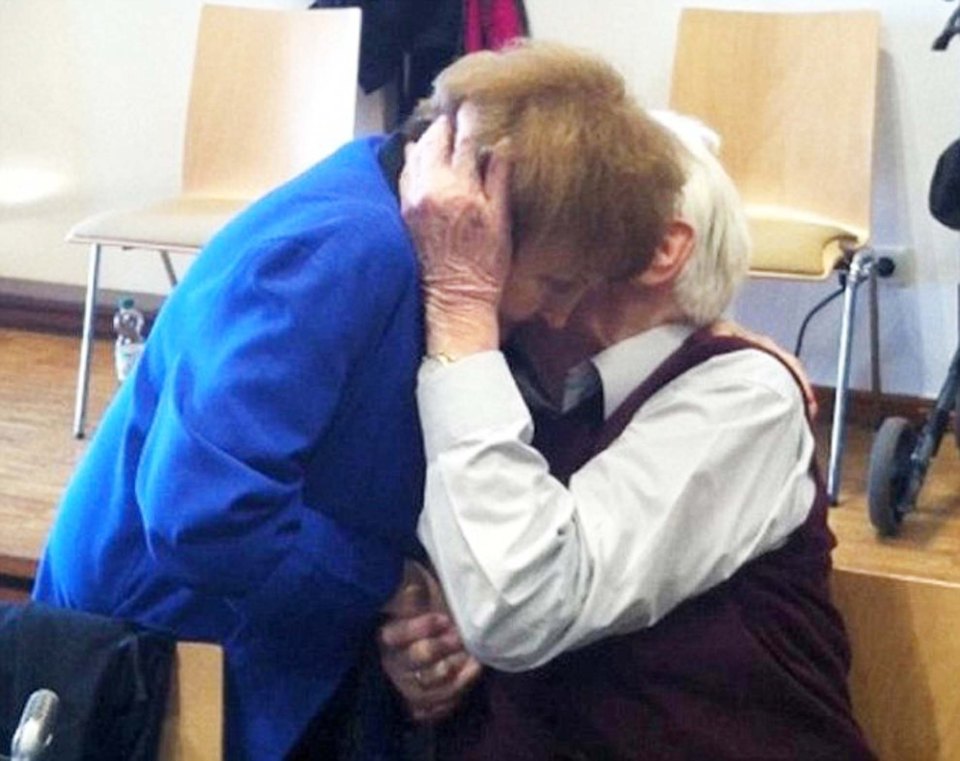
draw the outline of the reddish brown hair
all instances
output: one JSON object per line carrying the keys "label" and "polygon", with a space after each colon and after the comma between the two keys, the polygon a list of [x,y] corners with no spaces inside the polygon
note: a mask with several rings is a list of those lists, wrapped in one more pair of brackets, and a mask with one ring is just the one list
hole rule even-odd
{"label": "reddish brown hair", "polygon": [[666,223],[676,210],[684,178],[673,138],[628,96],[622,77],[600,57],[559,44],[526,40],[496,52],[483,51],[463,57],[444,70],[435,81],[433,96],[420,104],[415,118],[432,120],[443,114],[453,117],[462,103],[469,100],[479,111],[476,137],[479,150],[490,148],[503,138],[509,138],[512,161],[511,198],[515,245],[558,244],[581,251],[585,270],[605,276],[625,276],[643,270],[665,231]]}

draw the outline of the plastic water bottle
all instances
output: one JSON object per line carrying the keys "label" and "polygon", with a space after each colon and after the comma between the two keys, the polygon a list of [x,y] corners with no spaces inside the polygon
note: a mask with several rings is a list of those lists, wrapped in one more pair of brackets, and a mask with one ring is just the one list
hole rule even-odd
{"label": "plastic water bottle", "polygon": [[118,307],[114,317],[113,324],[116,335],[115,350],[115,365],[118,381],[122,382],[131,375],[143,350],[144,342],[143,332],[144,324],[144,315],[136,308],[134,299],[128,297],[118,300]]}

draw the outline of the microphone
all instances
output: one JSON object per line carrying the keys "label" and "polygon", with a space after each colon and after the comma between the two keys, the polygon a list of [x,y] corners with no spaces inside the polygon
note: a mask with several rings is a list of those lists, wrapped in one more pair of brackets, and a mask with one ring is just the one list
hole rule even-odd
{"label": "microphone", "polygon": [[11,761],[35,761],[41,758],[51,743],[59,706],[59,696],[50,689],[38,689],[29,696],[11,743]]}

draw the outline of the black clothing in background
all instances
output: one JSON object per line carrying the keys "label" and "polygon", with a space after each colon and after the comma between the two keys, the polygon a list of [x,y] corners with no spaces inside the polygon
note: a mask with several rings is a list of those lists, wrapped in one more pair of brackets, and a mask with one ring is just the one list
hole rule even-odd
{"label": "black clothing in background", "polygon": [[52,742],[44,757],[58,761],[153,761],[157,756],[175,645],[173,638],[128,623],[81,612],[32,603],[21,605],[0,603],[0,747],[6,753],[28,697],[38,688],[52,689],[60,699]]}
{"label": "black clothing in background", "polygon": [[[428,95],[435,76],[460,55],[462,48],[462,0],[315,0],[309,8],[360,7],[363,14],[359,71],[359,84],[367,94],[395,80],[399,85],[399,123],[408,116],[419,99]],[[404,72],[404,57],[408,56],[408,71]]]}
{"label": "black clothing in background", "polygon": [[935,218],[946,226],[954,230],[960,230],[960,138],[947,148],[940,157],[937,163],[930,187],[929,202],[930,211]]}

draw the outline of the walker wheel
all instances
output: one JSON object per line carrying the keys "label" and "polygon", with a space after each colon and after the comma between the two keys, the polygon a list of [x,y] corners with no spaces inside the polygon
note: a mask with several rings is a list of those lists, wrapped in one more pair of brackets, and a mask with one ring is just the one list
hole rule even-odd
{"label": "walker wheel", "polygon": [[908,487],[911,459],[917,437],[908,420],[901,417],[886,418],[876,433],[871,448],[868,471],[868,509],[871,522],[881,536],[891,536],[896,534],[903,516],[898,507]]}

